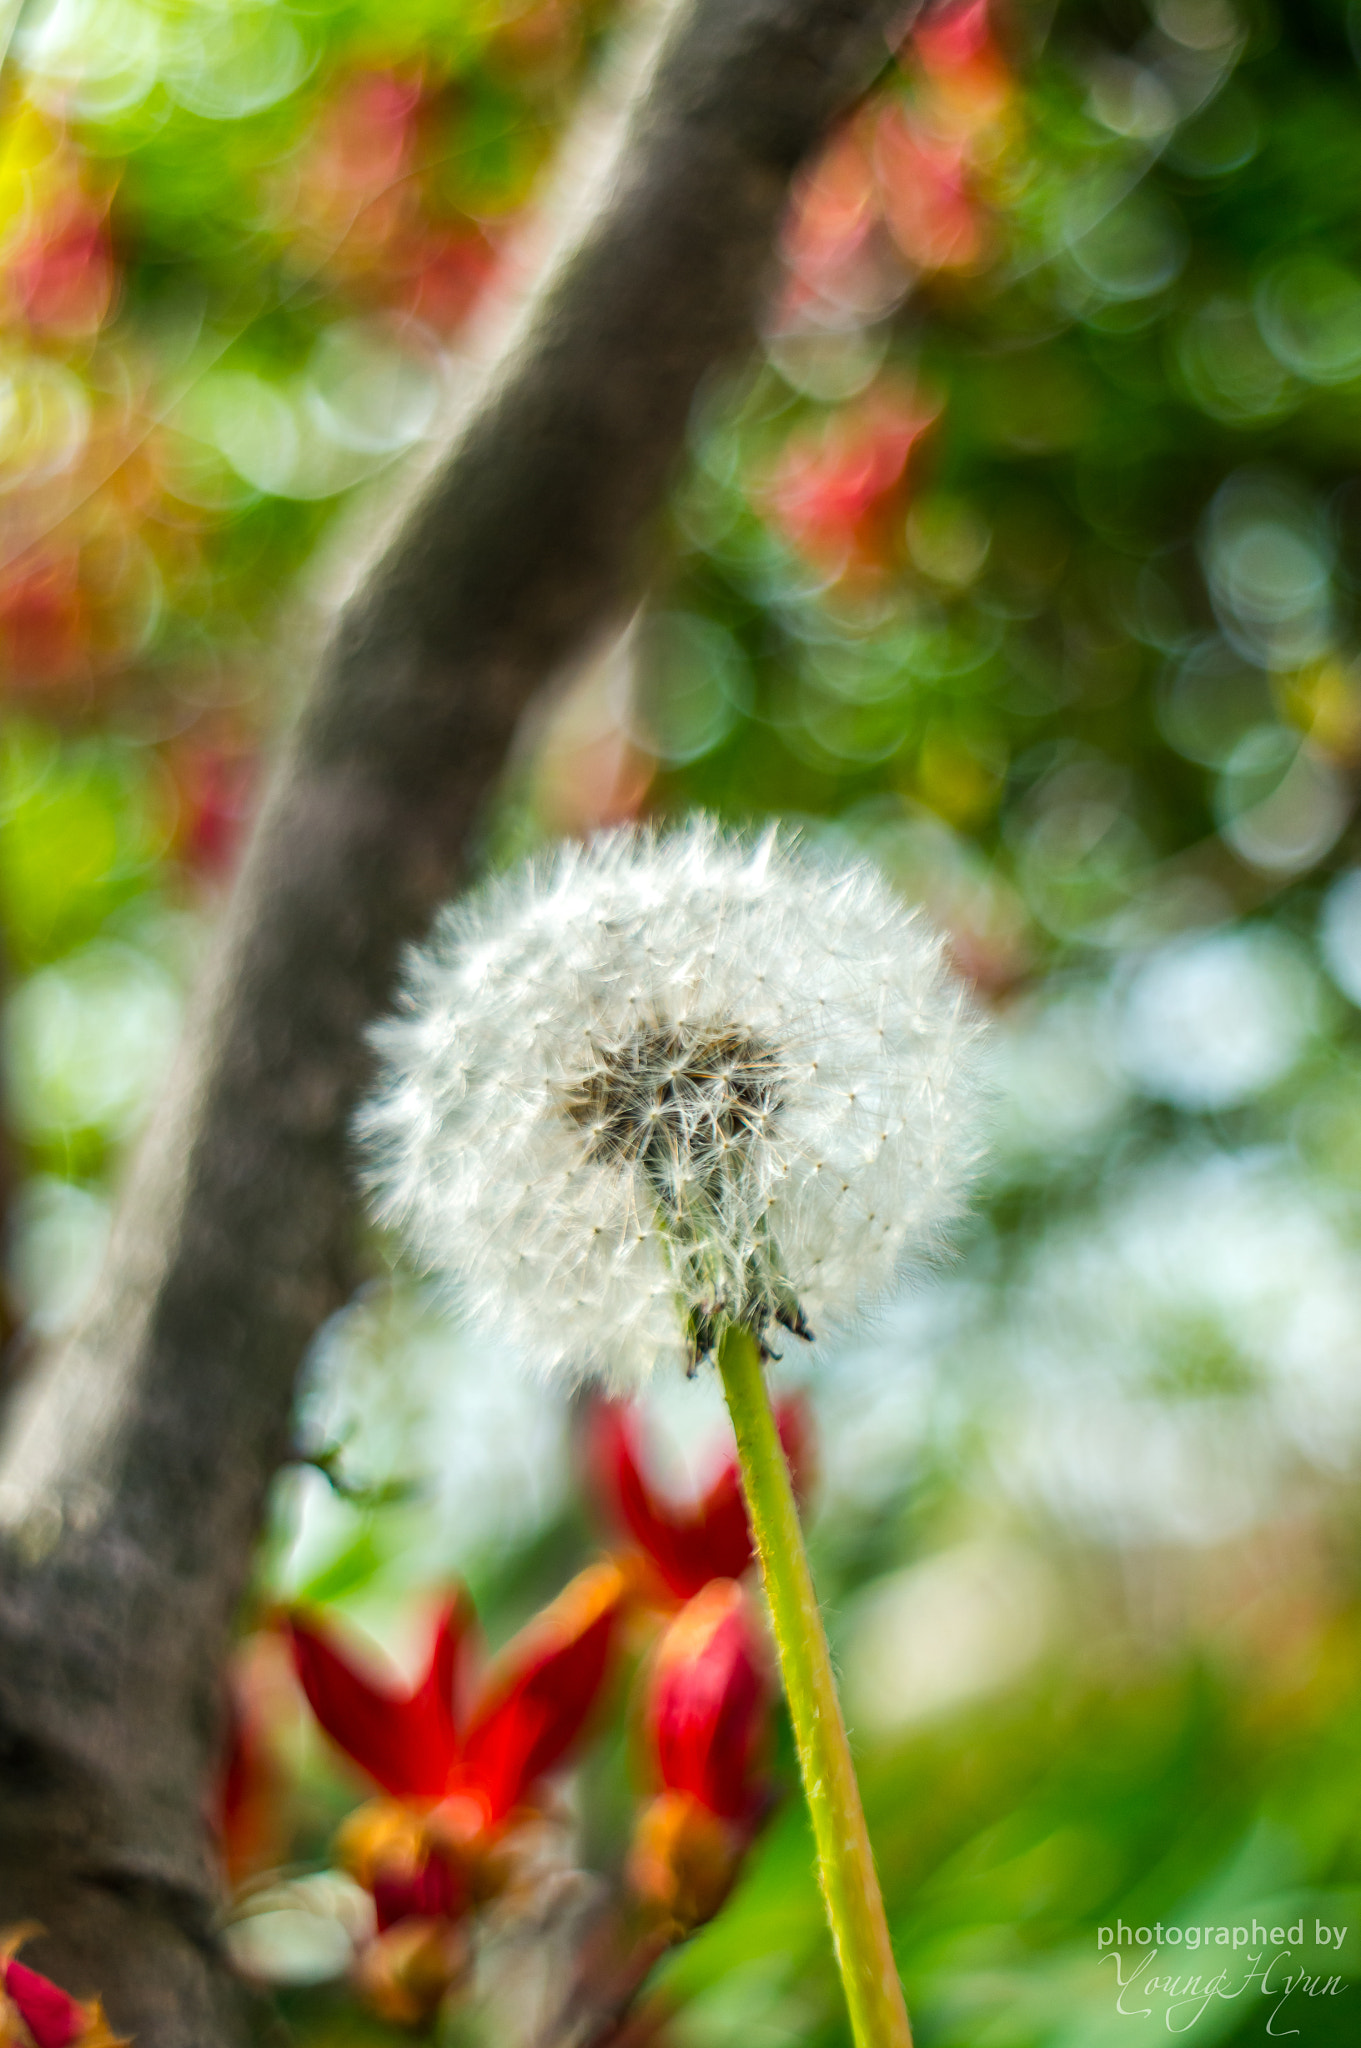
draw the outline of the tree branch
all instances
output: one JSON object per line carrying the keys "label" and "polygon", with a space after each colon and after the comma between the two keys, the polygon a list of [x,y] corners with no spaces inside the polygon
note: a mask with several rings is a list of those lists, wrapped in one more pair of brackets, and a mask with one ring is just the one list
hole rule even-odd
{"label": "tree branch", "polygon": [[389,1002],[401,950],[463,877],[472,833],[530,695],[637,588],[644,535],[676,460],[697,381],[748,338],[789,176],[836,112],[870,78],[902,0],[686,0],[641,81],[592,214],[543,278],[474,411],[337,624],[276,778],[228,915],[215,973],[122,1208],[105,1274],[83,1328],[20,1389],[0,1459],[0,1921],[36,1916],[51,1930],[32,1958],[78,1993],[103,1992],[113,2024],[147,2048],[202,2048],[243,2038],[235,1991],[212,1941],[219,1886],[202,1807],[219,1724],[221,1668],[271,1475],[286,1450],[294,1375],[312,1332],[345,1296],[351,1222],[345,1128],[366,1072],[363,1028]]}

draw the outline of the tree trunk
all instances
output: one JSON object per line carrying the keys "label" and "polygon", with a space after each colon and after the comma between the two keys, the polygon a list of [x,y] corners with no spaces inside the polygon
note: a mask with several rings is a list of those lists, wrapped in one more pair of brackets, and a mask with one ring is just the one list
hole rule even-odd
{"label": "tree trunk", "polygon": [[243,2008],[213,1939],[221,1892],[205,1815],[218,1741],[222,1668],[271,1477],[286,1449],[294,1376],[313,1331],[346,1296],[353,1214],[345,1131],[367,1071],[364,1028],[389,1002],[402,950],[463,878],[473,833],[523,708],[537,687],[630,599],[646,566],[645,535],[675,465],[698,381],[748,340],[790,175],[880,61],[901,0],[683,0],[635,89],[612,162],[583,227],[550,263],[469,418],[336,625],[281,763],[229,910],[211,981],[122,1205],[106,1270],[83,1327],[24,1381],[0,1449],[0,1923],[34,1917],[50,1931],[25,1954],[78,1994],[103,1993],[113,2025],[146,2048],[204,2048],[244,2038]]}

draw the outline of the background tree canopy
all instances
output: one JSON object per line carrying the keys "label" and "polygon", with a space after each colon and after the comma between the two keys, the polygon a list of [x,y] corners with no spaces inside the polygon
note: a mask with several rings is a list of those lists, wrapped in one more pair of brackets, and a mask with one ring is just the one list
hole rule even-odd
{"label": "background tree canopy", "polygon": [[[997,1016],[995,1147],[983,1204],[955,1262],[812,1370],[823,1484],[813,1529],[910,2002],[924,2043],[1084,2048],[1164,2021],[1120,2016],[1098,1926],[1251,1922],[1346,1925],[1341,1992],[1286,2008],[1310,2048],[1354,2040],[1361,1971],[1361,1629],[1355,1489],[1361,1454],[1361,880],[1355,818],[1361,762],[1361,10],[1340,0],[969,0],[930,11],[796,186],[759,353],[704,386],[665,514],[647,608],[535,704],[481,839],[492,864],[561,832],[696,805],[862,846],[941,924]],[[618,24],[595,0],[33,1],[13,31],[0,150],[0,893],[7,972],[8,1318],[32,1343],[70,1328],[104,1251],[112,1177],[154,1100],[271,746],[293,704],[300,611],[329,588],[466,381],[483,314],[515,274],[553,147]],[[367,1282],[312,1348],[297,1427],[322,1464],[284,1472],[245,1621],[241,1687],[275,1786],[234,1946],[304,2041],[388,2040],[335,1990],[338,1909],[311,1880],[353,1789],[305,1725],[258,1618],[280,1597],[329,1602],[400,1646],[415,1594],[465,1575],[494,1638],[507,1633],[599,1540],[571,1454],[568,1405],[514,1375],[375,1243]],[[731,1906],[661,1973],[680,2045],[840,2040],[841,2008],[794,1802],[772,1823]],[[587,1862],[617,1864],[629,1813],[624,1733],[586,1767]],[[696,1460],[718,1429],[717,1402],[684,1386],[650,1403]],[[1253,1990],[1195,2020],[1198,2039],[1258,2040],[1270,2009]]]}

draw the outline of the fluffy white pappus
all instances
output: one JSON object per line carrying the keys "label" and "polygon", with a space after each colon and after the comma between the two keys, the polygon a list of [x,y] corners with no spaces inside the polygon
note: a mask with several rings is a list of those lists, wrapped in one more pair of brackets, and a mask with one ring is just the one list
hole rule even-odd
{"label": "fluffy white pappus", "polygon": [[701,818],[673,831],[617,831],[527,864],[442,912],[429,943],[410,955],[399,1014],[375,1028],[381,1077],[356,1126],[379,1217],[400,1230],[422,1265],[458,1280],[469,1313],[504,1332],[541,1370],[630,1388],[661,1364],[694,1366],[728,1315],[747,1324],[764,1346],[776,1323],[805,1336],[843,1323],[892,1289],[909,1263],[933,1255],[960,1209],[978,1157],[980,1021],[922,913],[905,907],[871,865],[829,863],[774,832],[745,840]]}

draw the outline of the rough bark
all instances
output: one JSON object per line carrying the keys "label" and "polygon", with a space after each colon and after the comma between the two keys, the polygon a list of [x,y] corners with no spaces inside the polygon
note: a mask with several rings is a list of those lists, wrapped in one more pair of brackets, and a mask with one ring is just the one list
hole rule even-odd
{"label": "rough bark", "polygon": [[230,908],[211,984],[126,1197],[96,1302],[75,1338],[25,1380],[0,1450],[0,1922],[36,1917],[50,1932],[27,1953],[78,1993],[103,1992],[113,2024],[146,2048],[202,2048],[243,2038],[243,2012],[213,1942],[218,1882],[204,1814],[218,1731],[221,1668],[271,1475],[285,1449],[294,1376],[311,1334],[345,1294],[351,1214],[345,1127],[366,1070],[363,1028],[388,1003],[401,950],[463,876],[474,826],[529,696],[625,602],[643,570],[641,543],[678,454],[697,381],[748,337],[789,177],[833,115],[874,71],[903,0],[684,0],[637,90],[616,156],[581,232],[555,258],[472,414],[337,623],[285,752]]}

